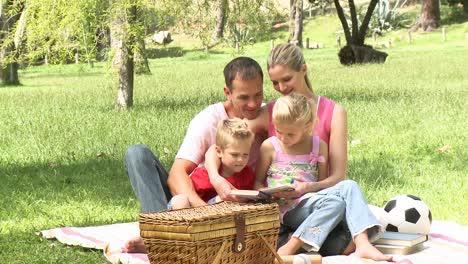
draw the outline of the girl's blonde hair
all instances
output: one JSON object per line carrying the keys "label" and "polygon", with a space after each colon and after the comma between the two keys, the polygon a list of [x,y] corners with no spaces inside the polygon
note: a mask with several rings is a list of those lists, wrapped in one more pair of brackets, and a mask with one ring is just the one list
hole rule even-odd
{"label": "girl's blonde hair", "polygon": [[[302,65],[306,64],[304,56],[302,52],[299,47],[290,43],[285,43],[277,46],[272,49],[267,60],[267,70],[277,65],[281,65],[286,66],[290,68],[295,71],[300,72]],[[312,91],[312,86],[307,73],[306,73],[305,77],[305,81],[308,88]]]}
{"label": "girl's blonde hair", "polygon": [[225,119],[218,122],[216,136],[216,145],[220,147],[223,150],[230,144],[237,141],[249,140],[252,141],[254,137],[253,133],[248,127],[246,122],[238,118],[231,119]]}
{"label": "girl's blonde hair", "polygon": [[303,122],[304,124],[313,123],[315,119],[315,104],[313,103],[303,95],[296,93],[290,93],[290,94],[279,98],[274,105],[272,113],[272,121],[276,124],[289,124],[297,122]]}

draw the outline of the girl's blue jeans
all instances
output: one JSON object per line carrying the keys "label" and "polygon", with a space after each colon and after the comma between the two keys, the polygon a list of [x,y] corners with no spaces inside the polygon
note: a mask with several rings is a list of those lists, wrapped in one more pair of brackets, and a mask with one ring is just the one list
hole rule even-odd
{"label": "girl's blue jeans", "polygon": [[[339,183],[334,186],[320,191],[310,198],[302,202],[284,216],[283,221],[284,225],[294,230],[293,236],[302,240],[304,244],[303,248],[307,251],[318,251],[324,243],[328,236],[332,231],[341,221],[345,221],[353,238],[358,234],[366,231],[371,242],[377,239],[381,232],[381,225],[377,219],[370,210],[360,188],[357,183],[351,180],[346,180]],[[339,254],[343,252],[335,252]]]}

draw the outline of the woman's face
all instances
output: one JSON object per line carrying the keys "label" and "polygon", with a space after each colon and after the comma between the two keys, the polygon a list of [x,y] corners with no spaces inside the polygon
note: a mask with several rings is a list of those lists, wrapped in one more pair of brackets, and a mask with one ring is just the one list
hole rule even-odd
{"label": "woman's face", "polygon": [[275,65],[268,70],[269,76],[275,90],[279,92],[284,95],[286,95],[294,91],[295,92],[303,94],[308,87],[305,81],[305,77],[307,70],[306,65],[302,65],[301,69],[298,71],[296,71],[287,66],[283,65]]}

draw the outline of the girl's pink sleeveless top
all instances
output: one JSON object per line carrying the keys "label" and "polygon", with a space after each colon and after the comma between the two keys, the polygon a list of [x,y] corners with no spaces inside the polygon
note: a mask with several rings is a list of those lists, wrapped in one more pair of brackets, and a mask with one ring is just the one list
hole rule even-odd
{"label": "girl's pink sleeveless top", "polygon": [[[331,124],[335,102],[325,97],[319,96],[317,108],[317,115],[318,119],[314,128],[314,135],[316,135],[328,145],[330,137],[331,129]],[[268,136],[270,137],[276,135],[275,128],[272,122],[272,112],[275,101],[272,101],[267,104],[267,106],[269,113],[269,123]]]}

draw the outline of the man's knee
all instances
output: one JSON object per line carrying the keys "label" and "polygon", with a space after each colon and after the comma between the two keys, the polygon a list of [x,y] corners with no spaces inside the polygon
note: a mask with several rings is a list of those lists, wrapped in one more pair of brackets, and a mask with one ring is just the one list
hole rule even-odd
{"label": "man's knee", "polygon": [[131,163],[133,163],[137,161],[141,161],[150,156],[153,155],[151,151],[147,145],[141,144],[136,144],[131,146],[127,149],[127,150],[125,154],[125,162],[126,164]]}

